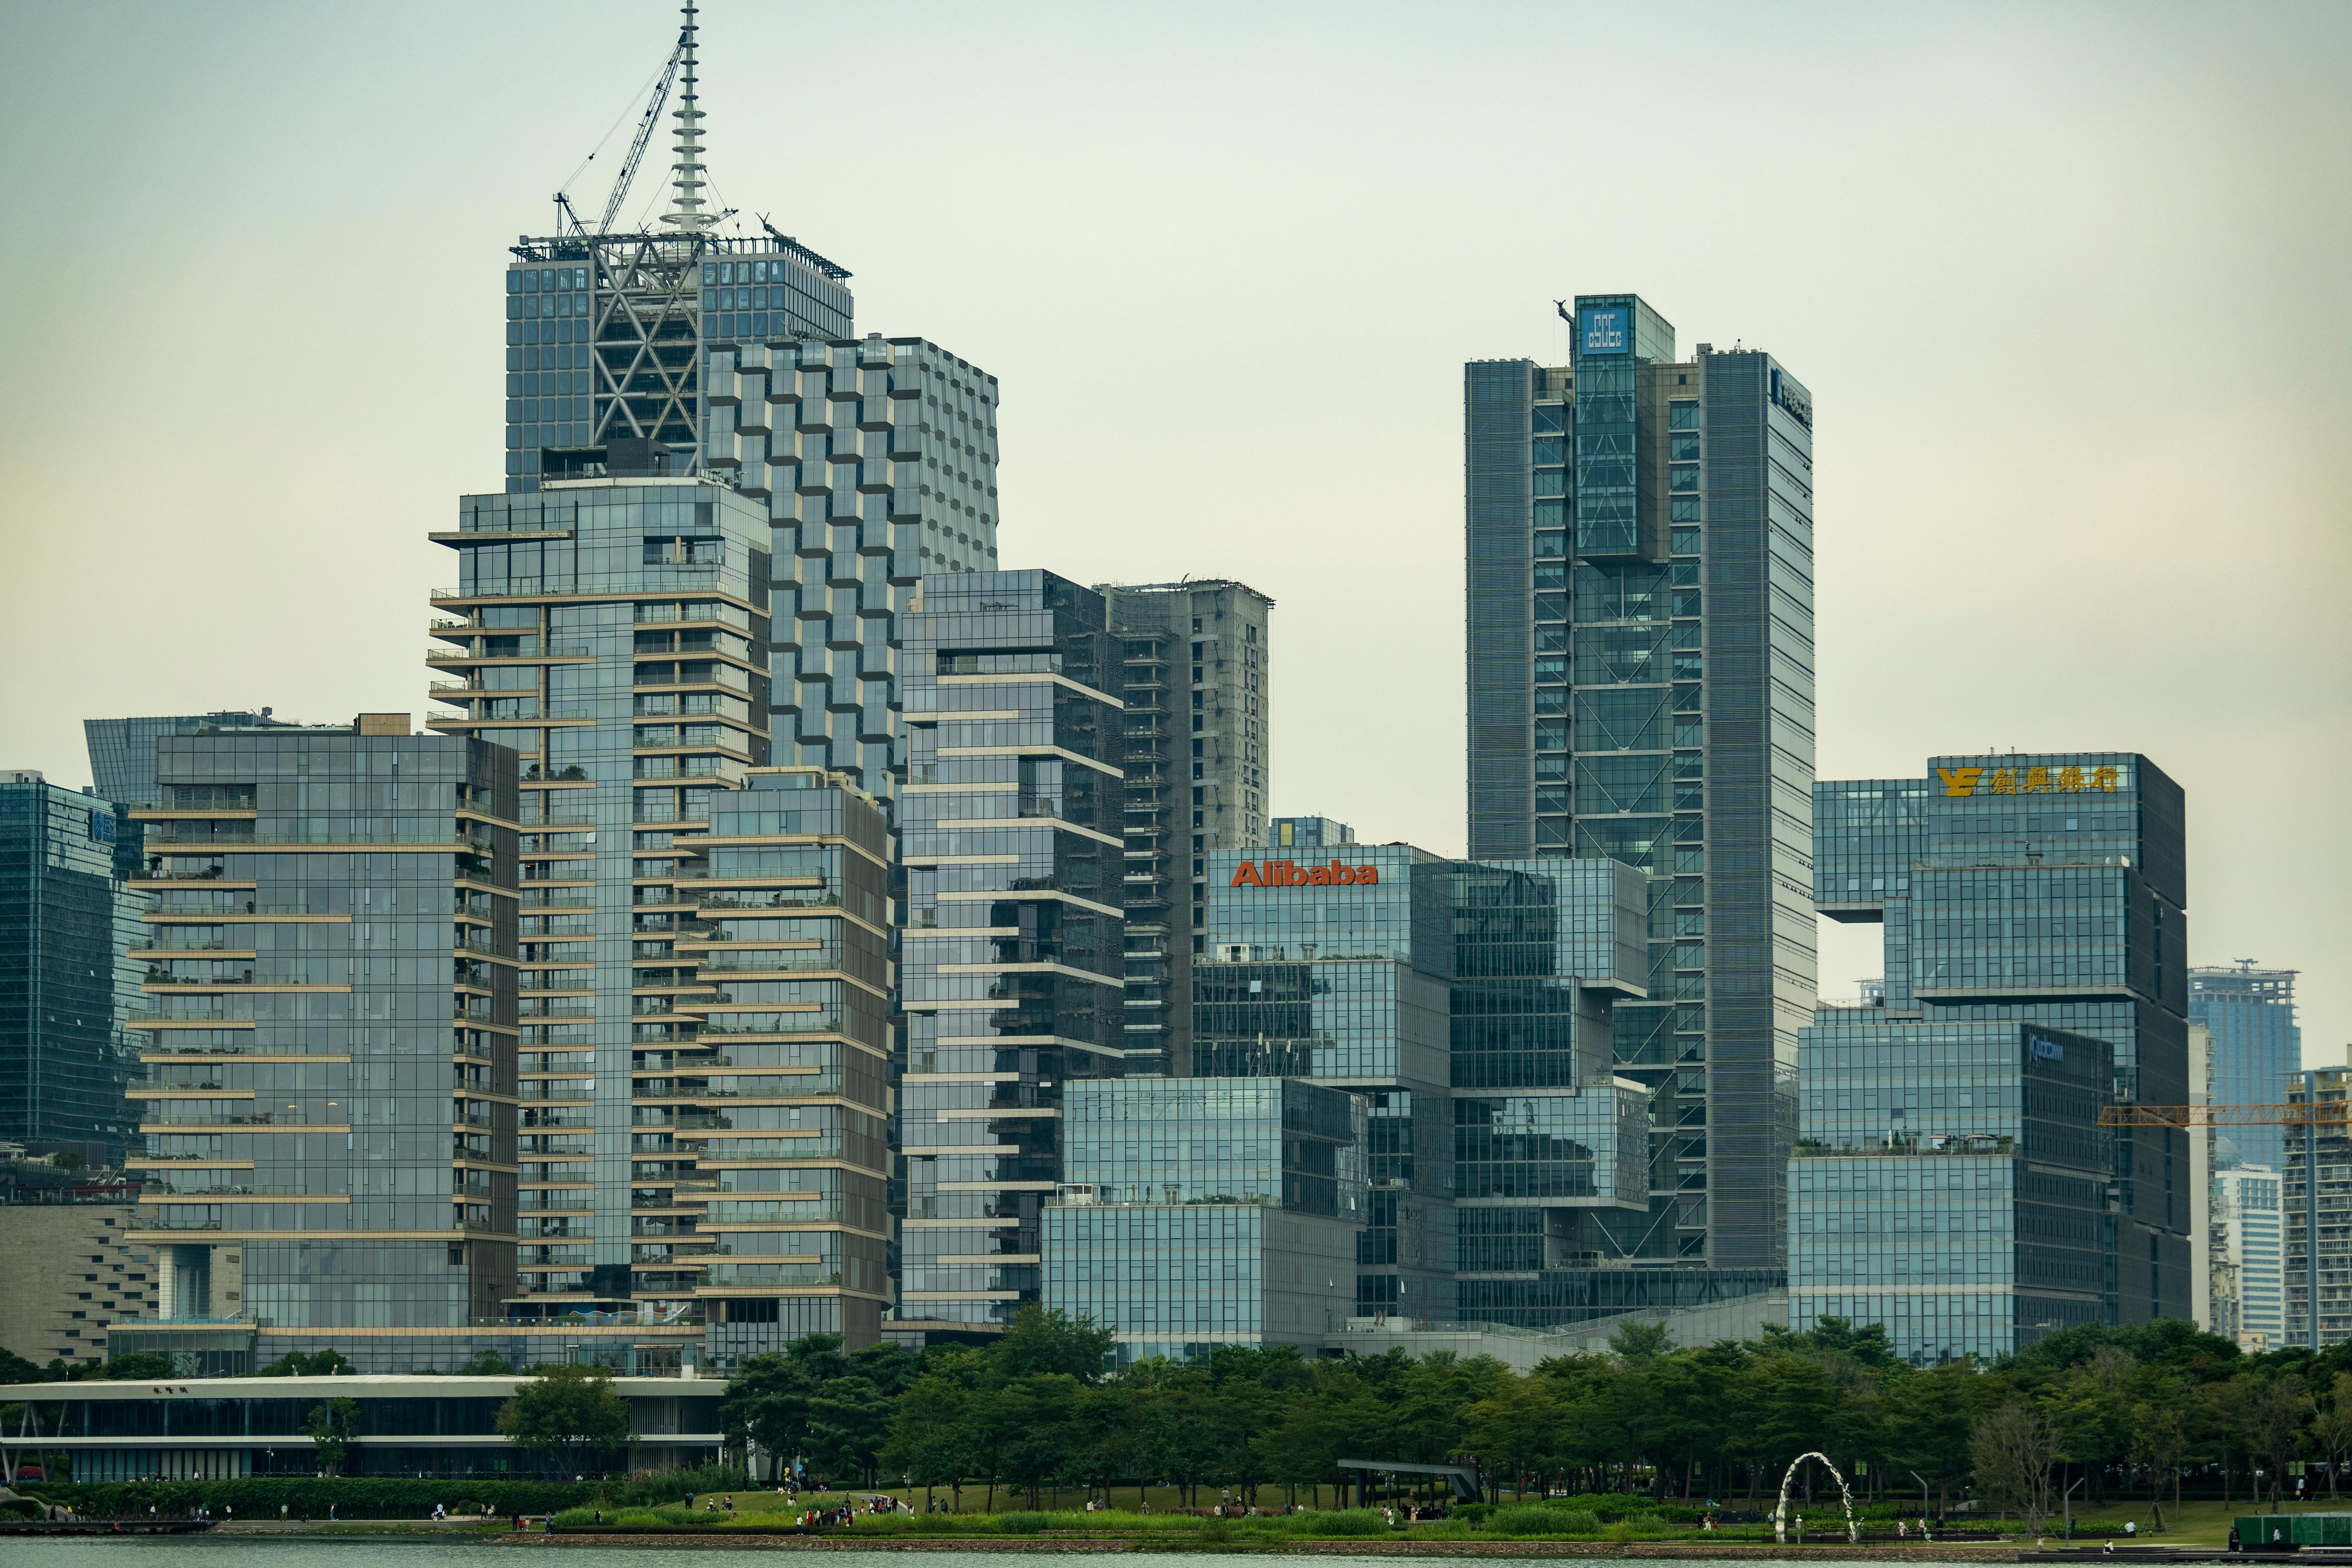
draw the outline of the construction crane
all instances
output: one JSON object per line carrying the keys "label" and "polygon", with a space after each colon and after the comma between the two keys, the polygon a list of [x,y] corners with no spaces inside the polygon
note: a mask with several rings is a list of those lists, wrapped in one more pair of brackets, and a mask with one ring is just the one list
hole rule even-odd
{"label": "construction crane", "polygon": [[691,21],[681,32],[677,43],[666,65],[641,120],[606,203],[598,232],[611,233],[673,87],[677,74],[692,43]]}
{"label": "construction crane", "polygon": [[2302,1071],[2304,1100],[2284,1103],[2166,1105],[2115,1104],[2101,1108],[2097,1124],[2106,1127],[2184,1129],[2229,1126],[2276,1126],[2303,1128],[2302,1149],[2305,1253],[2306,1321],[2308,1348],[2315,1352],[2321,1349],[2320,1313],[2318,1138],[2323,1128],[2352,1132],[2352,1099],[2320,1100],[2317,1070]]}
{"label": "construction crane", "polygon": [[2098,1124],[2114,1127],[2317,1126],[2352,1126],[2352,1101],[2332,1100],[2308,1103],[2299,1101],[2278,1104],[2209,1104],[2166,1106],[2123,1103],[2101,1108]]}

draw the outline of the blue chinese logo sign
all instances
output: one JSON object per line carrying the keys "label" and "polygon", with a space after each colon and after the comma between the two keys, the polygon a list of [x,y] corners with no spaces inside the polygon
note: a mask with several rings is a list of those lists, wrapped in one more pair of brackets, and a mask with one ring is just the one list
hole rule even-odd
{"label": "blue chinese logo sign", "polygon": [[1581,354],[1629,354],[1632,351],[1632,323],[1630,307],[1583,307],[1580,309],[1579,335]]}

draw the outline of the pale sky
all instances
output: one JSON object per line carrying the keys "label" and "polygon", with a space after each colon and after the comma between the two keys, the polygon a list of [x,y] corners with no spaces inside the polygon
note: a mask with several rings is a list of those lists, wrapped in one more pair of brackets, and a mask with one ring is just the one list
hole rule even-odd
{"label": "pale sky", "polygon": [[[757,5],[716,0],[704,10],[702,93],[718,195],[851,268],[861,330],[928,336],[1003,378],[1002,561],[1089,581],[1234,575],[1275,596],[1273,804],[1449,853],[1465,847],[1459,380],[1465,358],[1566,355],[1555,297],[1633,289],[1695,342],[1769,348],[1815,397],[1822,776],[1919,774],[1929,753],[1991,748],[2145,751],[2188,790],[2191,961],[2250,958],[2302,970],[2306,1061],[2338,1062],[2352,1034],[2352,751],[2347,275],[2352,275],[2352,6],[2332,5]],[[598,211],[628,127],[572,177],[667,55],[676,14],[661,5],[31,5],[0,11],[0,256],[12,373],[0,381],[0,614],[17,674],[0,697],[0,763],[86,783],[82,718],[265,704],[304,721],[425,704],[426,595],[456,569],[424,535],[499,479],[503,247],[547,229],[555,188]],[[1826,995],[1877,971],[1874,930],[1832,929],[1822,946]],[[640,209],[666,174],[666,141],[638,185]]]}

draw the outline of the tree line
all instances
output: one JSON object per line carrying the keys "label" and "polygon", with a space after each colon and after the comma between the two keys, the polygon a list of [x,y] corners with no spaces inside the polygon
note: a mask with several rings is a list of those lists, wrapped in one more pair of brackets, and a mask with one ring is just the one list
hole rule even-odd
{"label": "tree line", "polygon": [[1073,1489],[1118,1504],[1126,1489],[1172,1486],[1196,1504],[1202,1488],[1256,1502],[1265,1488],[1309,1506],[1338,1499],[1340,1458],[1478,1464],[1495,1499],[1560,1488],[1769,1510],[1791,1463],[1811,1450],[1828,1455],[1864,1500],[1940,1514],[1968,1496],[2039,1526],[2069,1484],[2092,1507],[2137,1495],[2161,1518],[2188,1490],[2276,1505],[2294,1492],[2287,1471],[2299,1459],[2331,1493],[2352,1439],[2352,1345],[2252,1355],[2182,1321],[2063,1330],[1998,1363],[1915,1367],[1896,1355],[1885,1330],[1831,1318],[1803,1333],[1769,1328],[1759,1340],[1677,1349],[1657,1325],[1629,1326],[1605,1352],[1552,1357],[1523,1374],[1493,1359],[1390,1353],[1310,1361],[1293,1347],[1215,1346],[1204,1359],[1109,1367],[1113,1337],[1089,1323],[1031,1307],[992,1345],[843,1351],[836,1337],[817,1335],[742,1363],[721,1404],[730,1441],[755,1446],[771,1469],[796,1458],[810,1475],[947,1490],[984,1489],[987,1509],[1007,1491],[1037,1507],[1044,1491]]}

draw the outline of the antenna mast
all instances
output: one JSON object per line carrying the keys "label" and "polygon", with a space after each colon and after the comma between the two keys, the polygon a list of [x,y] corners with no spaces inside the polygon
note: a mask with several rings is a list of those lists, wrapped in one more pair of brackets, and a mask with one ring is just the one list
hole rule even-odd
{"label": "antenna mast", "polygon": [[704,210],[705,202],[700,194],[704,186],[700,121],[704,117],[698,105],[695,47],[697,6],[689,0],[681,7],[685,19],[679,41],[679,61],[683,68],[679,108],[674,112],[678,124],[675,153],[672,211],[662,216],[661,222],[673,226],[680,236],[696,237],[707,232],[718,219]]}

